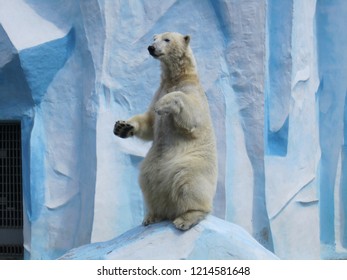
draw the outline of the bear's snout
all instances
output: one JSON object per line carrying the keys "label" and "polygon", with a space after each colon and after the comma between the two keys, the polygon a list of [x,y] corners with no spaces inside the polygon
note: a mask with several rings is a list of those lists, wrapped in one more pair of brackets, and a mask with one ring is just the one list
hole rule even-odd
{"label": "bear's snout", "polygon": [[148,45],[148,50],[150,54],[150,55],[154,56],[155,54],[155,47],[151,45],[149,47]]}

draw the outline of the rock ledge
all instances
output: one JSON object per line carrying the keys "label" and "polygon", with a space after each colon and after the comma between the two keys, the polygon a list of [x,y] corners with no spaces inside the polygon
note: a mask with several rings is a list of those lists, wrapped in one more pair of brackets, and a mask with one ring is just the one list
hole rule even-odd
{"label": "rock ledge", "polygon": [[109,241],[90,244],[71,250],[61,257],[61,259],[93,259],[97,260],[104,259],[112,260],[119,259],[145,260],[156,259],[185,259],[194,260],[202,259],[206,260],[211,259],[249,259],[253,260],[260,259],[278,259],[275,255],[262,246],[242,228],[236,225],[212,216],[208,216],[207,218],[191,229],[185,232],[178,231],[170,222],[162,222],[145,227],[141,226],[136,227]]}

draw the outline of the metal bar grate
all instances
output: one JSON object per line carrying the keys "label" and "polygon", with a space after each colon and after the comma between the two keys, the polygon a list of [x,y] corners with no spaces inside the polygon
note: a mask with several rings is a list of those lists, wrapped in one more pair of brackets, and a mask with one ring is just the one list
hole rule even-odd
{"label": "metal bar grate", "polygon": [[[0,122],[0,253],[3,257],[7,251],[10,259],[13,258],[9,249],[5,248],[13,248],[22,247],[22,243],[23,215],[22,188],[22,174],[21,141],[21,126],[19,122]],[[14,240],[14,235],[20,238],[15,238],[20,240]]]}
{"label": "metal bar grate", "polygon": [[16,260],[23,259],[23,251],[24,249],[22,245],[0,245],[0,260]]}

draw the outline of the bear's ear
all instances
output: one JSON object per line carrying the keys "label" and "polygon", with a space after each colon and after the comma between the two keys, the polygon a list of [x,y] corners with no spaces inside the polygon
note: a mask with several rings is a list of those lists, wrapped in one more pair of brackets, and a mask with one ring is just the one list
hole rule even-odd
{"label": "bear's ear", "polygon": [[186,45],[188,45],[190,41],[190,36],[189,35],[185,35],[184,38]]}

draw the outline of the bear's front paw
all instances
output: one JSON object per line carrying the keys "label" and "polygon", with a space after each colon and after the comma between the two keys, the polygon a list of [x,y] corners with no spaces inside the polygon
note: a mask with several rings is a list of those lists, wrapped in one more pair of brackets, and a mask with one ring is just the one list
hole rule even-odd
{"label": "bear's front paw", "polygon": [[117,121],[114,126],[114,130],[113,131],[116,136],[123,138],[127,138],[134,135],[134,126],[124,121]]}
{"label": "bear's front paw", "polygon": [[155,105],[154,110],[158,115],[164,115],[172,113],[178,113],[180,112],[181,104],[180,100],[176,98],[174,98],[170,95],[168,94],[160,99]]}

